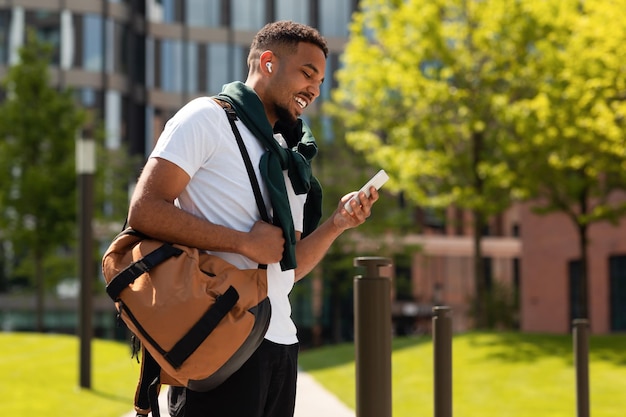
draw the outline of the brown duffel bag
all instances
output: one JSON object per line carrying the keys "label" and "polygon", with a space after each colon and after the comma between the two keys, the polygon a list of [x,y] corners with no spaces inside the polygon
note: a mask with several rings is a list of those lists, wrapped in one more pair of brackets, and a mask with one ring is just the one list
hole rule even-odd
{"label": "brown duffel bag", "polygon": [[196,249],[176,244],[162,243],[129,228],[115,238],[103,256],[102,267],[108,294],[115,302],[121,318],[142,344],[142,373],[135,398],[135,408],[139,414],[147,415],[151,408],[154,415],[159,415],[155,400],[160,384],[179,385],[197,391],[208,391],[223,382],[245,362],[261,343],[267,330],[272,309],[267,294],[267,271],[261,268],[241,270],[218,257]]}

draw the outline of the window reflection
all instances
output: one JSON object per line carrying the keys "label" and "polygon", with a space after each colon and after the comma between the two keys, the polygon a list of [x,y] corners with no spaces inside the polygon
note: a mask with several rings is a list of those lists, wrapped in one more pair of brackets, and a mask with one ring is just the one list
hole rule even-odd
{"label": "window reflection", "polygon": [[83,87],[79,90],[81,103],[84,107],[88,108],[92,108],[96,107],[98,103],[98,99],[96,91],[92,88]]}
{"label": "window reflection", "polygon": [[351,19],[352,11],[351,0],[319,0],[320,4],[320,19],[319,30],[324,36],[331,37],[345,37],[349,35],[348,26]]}
{"label": "window reflection", "polygon": [[83,18],[83,34],[82,57],[82,68],[89,71],[101,71],[103,68],[103,60],[104,56],[103,51],[103,43],[102,39],[103,29],[103,20],[101,16],[93,14],[86,14]]}
{"label": "window reflection", "polygon": [[214,43],[207,46],[208,61],[207,70],[207,82],[209,94],[216,94],[222,91],[222,86],[230,81],[229,76],[230,72],[228,63],[229,61],[229,49],[227,44],[221,43]]}
{"label": "window reflection", "polygon": [[181,21],[181,9],[182,1],[172,0],[147,0],[146,3],[148,18],[150,21],[158,23],[173,23]]}
{"label": "window reflection", "polygon": [[290,20],[305,24],[309,24],[310,20],[309,11],[309,0],[276,0],[276,20]]}
{"label": "window reflection", "polygon": [[160,52],[160,86],[163,91],[172,92],[182,92],[183,64],[183,53],[182,42],[177,40],[164,40],[166,39],[160,41],[161,45]]}
{"label": "window reflection", "polygon": [[221,26],[221,15],[222,11],[221,6],[221,0],[186,0],[186,9],[185,23],[191,26],[202,27],[217,27]]}
{"label": "window reflection", "polygon": [[331,90],[334,86],[333,77],[332,75],[337,68],[336,65],[338,61],[337,53],[330,53],[326,62],[326,66],[325,71],[326,77],[324,81],[320,87],[320,99],[325,100],[329,99],[331,94]]}
{"label": "window reflection", "polygon": [[261,28],[265,23],[265,2],[256,0],[232,0],[231,5],[232,9],[231,18],[231,26],[237,30],[242,30],[255,31]]}
{"label": "window reflection", "polygon": [[228,82],[236,80],[240,81],[244,81],[247,77],[248,69],[247,62],[248,48],[233,46],[233,56],[232,60],[233,64],[233,68]]}

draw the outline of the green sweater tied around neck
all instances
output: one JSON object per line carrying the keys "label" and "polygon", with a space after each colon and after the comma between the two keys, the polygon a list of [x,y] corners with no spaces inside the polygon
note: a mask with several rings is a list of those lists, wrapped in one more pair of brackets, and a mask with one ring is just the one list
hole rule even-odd
{"label": "green sweater tied around neck", "polygon": [[[286,169],[296,194],[308,194],[304,210],[304,224],[302,237],[311,233],[318,225],[321,215],[322,189],[320,183],[312,174],[311,161],[317,154],[317,146],[311,130],[300,118],[294,126],[287,126],[279,121],[273,129],[267,118],[263,105],[255,91],[241,82],[233,82],[224,86],[222,92],[216,97],[231,104],[237,115],[245,125],[263,145],[268,150],[261,158],[259,166],[262,178],[268,189],[273,212],[273,224],[281,228],[285,239],[283,257],[280,262],[282,270],[295,269],[297,265],[295,253],[296,238],[292,215],[283,174]],[[288,148],[281,147],[272,135],[280,132],[288,144]]]}

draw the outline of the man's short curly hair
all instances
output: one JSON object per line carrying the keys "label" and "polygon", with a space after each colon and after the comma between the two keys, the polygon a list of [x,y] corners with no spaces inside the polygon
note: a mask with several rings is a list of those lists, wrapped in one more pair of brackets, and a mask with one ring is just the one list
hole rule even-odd
{"label": "man's short curly hair", "polygon": [[325,38],[315,28],[302,24],[290,21],[277,21],[266,25],[256,34],[251,45],[247,61],[249,67],[252,67],[254,61],[258,60],[263,52],[267,50],[271,50],[279,56],[281,52],[286,53],[295,53],[299,43],[304,42],[313,44],[319,47],[327,58],[329,51]]}

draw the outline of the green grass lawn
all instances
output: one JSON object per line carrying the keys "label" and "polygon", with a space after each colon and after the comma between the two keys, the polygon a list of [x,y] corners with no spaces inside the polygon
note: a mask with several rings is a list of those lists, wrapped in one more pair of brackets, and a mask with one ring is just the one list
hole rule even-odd
{"label": "green grass lawn", "polygon": [[[544,335],[509,333],[470,333],[455,336],[453,342],[453,412],[456,417],[571,417],[576,416],[575,383],[571,335]],[[433,416],[433,351],[430,337],[394,339],[392,363],[392,396],[394,417]],[[623,417],[626,413],[626,335],[612,336],[592,336],[590,343],[590,386],[591,416],[596,417]],[[300,365],[354,410],[355,406],[354,348],[351,344],[321,348],[301,353]]]}
{"label": "green grass lawn", "polygon": [[[453,399],[454,416],[462,417],[575,417],[575,387],[571,336],[540,335],[511,333],[469,333],[455,336],[453,343]],[[92,389],[79,389],[79,338],[71,336],[19,333],[0,333],[0,394],[4,415],[60,417],[82,416],[97,417],[118,417],[131,410],[139,366],[131,357],[128,343],[94,340],[92,348]],[[423,337],[394,339],[393,368],[393,417],[433,416],[433,356],[431,338]],[[590,369],[591,415],[595,417],[624,417],[626,408],[626,335],[592,336],[590,343]],[[300,365],[350,407],[355,408],[354,345],[344,344],[301,352]]]}
{"label": "green grass lawn", "polygon": [[0,392],[2,415],[19,417],[24,416],[71,417],[78,416],[101,417],[117,417],[132,410],[134,393],[140,366],[130,356],[130,348],[128,343],[94,340],[92,347],[92,368],[91,389],[81,389],[79,382],[79,338],[72,336],[38,334],[32,333],[0,333]]}

